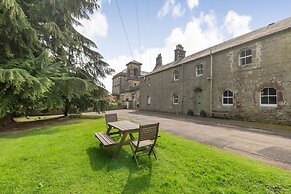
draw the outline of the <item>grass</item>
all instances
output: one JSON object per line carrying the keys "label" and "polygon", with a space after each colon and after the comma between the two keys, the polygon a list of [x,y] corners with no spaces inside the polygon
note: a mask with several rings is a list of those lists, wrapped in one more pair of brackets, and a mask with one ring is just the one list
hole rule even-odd
{"label": "grass", "polygon": [[133,160],[129,146],[124,146],[118,158],[114,160],[110,159],[113,150],[101,150],[98,143],[93,134],[97,131],[105,131],[104,119],[79,119],[77,122],[39,128],[29,131],[0,136],[0,189],[1,193],[266,193],[291,193],[291,173],[262,163],[229,153],[166,133],[161,131],[161,137],[158,141],[157,153],[159,160],[155,161],[154,157],[141,157],[141,163],[147,163],[142,167],[138,167]]}
{"label": "grass", "polygon": [[36,116],[22,117],[18,117],[14,118],[15,121],[20,122],[30,122],[43,120],[47,120],[51,119],[58,118],[62,117],[64,115],[50,115],[46,116]]}

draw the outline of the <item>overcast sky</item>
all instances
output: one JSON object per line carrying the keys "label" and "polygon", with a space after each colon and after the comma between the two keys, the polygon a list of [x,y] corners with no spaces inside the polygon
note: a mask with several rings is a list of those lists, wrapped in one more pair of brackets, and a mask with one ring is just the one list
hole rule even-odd
{"label": "overcast sky", "polygon": [[[155,60],[158,54],[162,53],[163,65],[174,60],[174,49],[177,44],[182,44],[187,56],[196,52],[237,36],[267,25],[272,22],[276,22],[291,16],[291,1],[285,0],[270,1],[262,0],[101,0],[99,10],[91,16],[91,20],[81,21],[84,27],[78,27],[78,31],[95,42],[98,47],[98,51],[103,55],[104,59],[117,73],[125,69],[128,62],[135,60],[142,63],[142,71],[152,71],[155,65]],[[108,91],[112,91],[112,76],[109,76],[102,81]],[[128,37],[129,44],[128,44],[126,36]],[[122,25],[123,20],[124,29]]]}

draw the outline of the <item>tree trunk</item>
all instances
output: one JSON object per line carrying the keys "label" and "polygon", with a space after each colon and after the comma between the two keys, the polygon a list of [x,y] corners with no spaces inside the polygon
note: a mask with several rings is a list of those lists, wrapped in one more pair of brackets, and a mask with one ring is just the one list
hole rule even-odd
{"label": "tree trunk", "polygon": [[70,103],[68,99],[67,100],[66,98],[65,103],[64,116],[67,117],[70,109]]}
{"label": "tree trunk", "polygon": [[9,114],[7,115],[1,119],[0,120],[0,129],[3,127],[16,123],[16,122],[13,118],[13,114]]}

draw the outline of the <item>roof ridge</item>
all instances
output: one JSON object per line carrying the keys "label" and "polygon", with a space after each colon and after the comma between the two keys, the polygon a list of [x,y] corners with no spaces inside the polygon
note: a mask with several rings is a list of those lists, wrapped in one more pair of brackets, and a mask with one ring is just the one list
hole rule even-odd
{"label": "roof ridge", "polygon": [[220,43],[197,52],[190,55],[178,61],[174,61],[160,67],[147,74],[148,75],[150,75],[167,69],[187,62],[206,56],[210,54],[210,52],[213,53],[219,52],[223,50],[249,42],[269,35],[285,30],[291,28],[291,17],[282,20],[274,23],[271,23],[266,26],[257,29],[247,33]]}

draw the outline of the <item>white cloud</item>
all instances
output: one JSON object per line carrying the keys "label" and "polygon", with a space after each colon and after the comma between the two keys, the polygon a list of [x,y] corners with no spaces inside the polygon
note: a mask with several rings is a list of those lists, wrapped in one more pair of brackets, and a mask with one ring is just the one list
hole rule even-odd
{"label": "white cloud", "polygon": [[185,8],[182,7],[180,3],[176,3],[175,0],[165,0],[165,1],[163,5],[158,12],[157,15],[159,18],[163,17],[167,15],[171,12],[172,12],[172,17],[175,18],[182,17],[185,13]]}
{"label": "white cloud", "polygon": [[199,0],[187,0],[187,4],[188,6],[191,10],[198,6],[199,4]]}
{"label": "white cloud", "polygon": [[[134,50],[134,58],[139,61],[143,63],[142,68],[143,71],[152,71],[155,65],[155,59],[160,52],[162,54],[163,64],[166,64],[174,60],[174,50],[177,44],[182,44],[187,55],[189,55],[212,46],[221,42],[228,38],[233,37],[234,33],[234,29],[226,26],[226,18],[222,25],[219,25],[216,17],[214,11],[207,14],[202,12],[199,17],[194,17],[186,24],[184,28],[176,28],[172,29],[171,33],[165,38],[164,42],[164,46],[159,48],[148,48],[143,50],[141,54],[139,54],[138,50]],[[115,69],[117,73],[121,71],[126,68],[126,64],[132,60],[132,58],[123,55],[106,61]],[[234,20],[229,20],[235,23],[238,17],[244,25],[245,30],[250,31],[249,22],[250,16],[241,16],[235,12],[231,13],[236,16]],[[111,92],[112,82],[112,75],[103,81],[107,89]],[[226,17],[229,15],[229,11]],[[141,57],[141,61],[139,60]]]}
{"label": "white cloud", "polygon": [[78,32],[79,32],[88,38],[92,40],[93,40],[97,37],[107,37],[108,29],[109,25],[108,24],[106,15],[102,13],[101,9],[102,1],[100,3],[100,9],[97,11],[92,15],[90,15],[90,20],[86,20],[84,19],[78,21],[84,26],[79,26],[75,27]]}
{"label": "white cloud", "polygon": [[249,24],[252,18],[249,16],[242,15],[238,15],[236,12],[231,10],[230,12],[229,10],[225,18],[224,24],[228,33],[234,37],[244,34],[250,31],[250,28]]}
{"label": "white cloud", "polygon": [[175,0],[165,0],[165,2],[158,12],[158,14],[157,12],[158,17],[162,17],[166,16],[169,12],[171,8],[175,3]]}
{"label": "white cloud", "polygon": [[105,60],[110,66],[112,68],[116,71],[115,72],[114,74],[110,76],[108,76],[104,79],[100,81],[104,84],[104,85],[107,90],[111,92],[112,88],[112,79],[113,75],[117,74],[118,73],[125,69],[127,67],[125,66],[128,62],[132,61],[132,58],[129,56],[121,55],[116,58]]}
{"label": "white cloud", "polygon": [[179,3],[175,5],[173,9],[172,15],[174,19],[175,18],[182,17],[185,13],[185,8],[182,7],[180,3]]}

